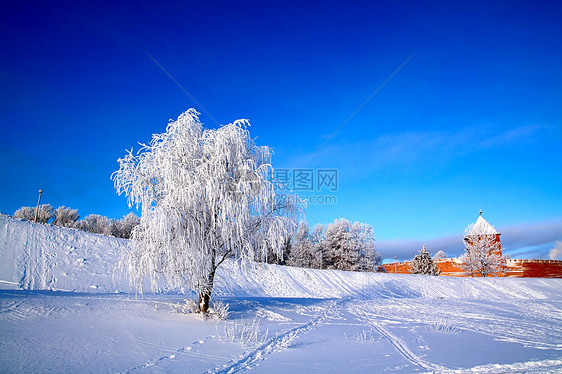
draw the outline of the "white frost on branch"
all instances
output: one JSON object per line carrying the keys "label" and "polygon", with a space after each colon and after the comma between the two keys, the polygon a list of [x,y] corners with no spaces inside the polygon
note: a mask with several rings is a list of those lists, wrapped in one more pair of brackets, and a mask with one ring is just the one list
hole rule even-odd
{"label": "white frost on branch", "polygon": [[302,206],[301,200],[292,196],[282,200],[275,193],[275,182],[268,179],[273,170],[270,161],[272,152],[269,148],[256,146],[247,129],[248,120],[239,120],[214,130],[204,129],[195,110],[190,109],[168,124],[165,134],[155,134],[149,144],[143,145],[138,154],[128,151],[125,157],[118,160],[120,167],[112,176],[117,193],[127,195],[129,206],[142,206],[141,223],[133,229],[130,250],[123,263],[129,272],[132,285],[142,292],[142,284],[148,277],[153,291],[160,291],[163,280],[166,288],[179,289],[191,288],[210,296],[216,268],[228,257],[251,260],[258,259],[265,260],[269,250],[280,251],[286,237],[294,232],[296,219],[300,215]]}

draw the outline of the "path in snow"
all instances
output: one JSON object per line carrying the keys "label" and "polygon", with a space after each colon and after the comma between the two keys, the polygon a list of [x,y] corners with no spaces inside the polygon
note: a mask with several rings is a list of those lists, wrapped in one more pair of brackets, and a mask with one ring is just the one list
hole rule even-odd
{"label": "path in snow", "polygon": [[327,304],[320,313],[308,322],[283,332],[270,339],[259,347],[249,352],[242,357],[214,371],[208,373],[221,374],[232,373],[252,369],[258,361],[266,359],[266,356],[278,351],[288,348],[295,340],[303,334],[307,333],[323,324],[329,316],[334,314],[341,309],[342,300],[336,302],[332,301]]}

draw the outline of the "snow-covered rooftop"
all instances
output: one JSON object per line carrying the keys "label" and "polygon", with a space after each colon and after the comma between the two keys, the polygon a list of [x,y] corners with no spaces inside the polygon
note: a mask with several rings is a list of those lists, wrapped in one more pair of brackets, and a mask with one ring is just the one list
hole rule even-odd
{"label": "snow-covered rooftop", "polygon": [[488,235],[496,235],[500,233],[491,225],[480,215],[477,220],[474,224],[471,230],[473,234]]}

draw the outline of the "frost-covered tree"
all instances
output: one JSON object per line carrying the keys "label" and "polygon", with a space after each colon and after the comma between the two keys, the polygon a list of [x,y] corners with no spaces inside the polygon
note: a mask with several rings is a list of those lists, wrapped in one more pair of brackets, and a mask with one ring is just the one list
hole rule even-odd
{"label": "frost-covered tree", "polygon": [[33,221],[34,219],[35,212],[35,208],[31,207],[22,207],[15,211],[15,212],[13,216],[15,218],[22,219],[30,221]]}
{"label": "frost-covered tree", "polygon": [[447,258],[447,254],[442,250],[439,250],[433,257],[433,259],[445,259]]}
{"label": "frost-covered tree", "polygon": [[38,211],[36,207],[22,207],[14,213],[14,217],[34,222],[36,213],[37,213],[37,222],[40,223],[47,224],[54,216],[54,211],[53,207],[49,204],[40,205]]}
{"label": "frost-covered tree", "polygon": [[111,229],[110,225],[112,221],[106,217],[96,214],[90,214],[80,221],[77,222],[76,227],[81,230],[96,234],[111,235]]}
{"label": "frost-covered tree", "polygon": [[323,251],[323,246],[324,237],[326,226],[319,223],[314,225],[310,234],[309,239],[309,250],[311,254],[311,262],[309,267],[314,268],[320,269],[324,268]]}
{"label": "frost-covered tree", "polygon": [[480,226],[472,224],[466,228],[464,235],[464,239],[466,251],[460,258],[462,268],[467,275],[472,276],[480,276],[484,277],[501,275],[505,270],[505,261],[502,256],[496,235],[482,230]]}
{"label": "frost-covered tree", "polygon": [[300,200],[292,198],[282,199],[275,192],[275,184],[267,178],[272,174],[270,148],[256,146],[247,129],[248,120],[238,120],[215,130],[204,129],[195,110],[190,109],[168,124],[165,133],[153,135],[152,141],[135,154],[129,150],[124,158],[118,160],[120,167],[112,176],[117,192],[128,196],[129,205],[143,206],[140,224],[133,229],[130,248],[122,263],[129,273],[131,282],[141,293],[144,279],[149,279],[153,292],[166,287],[177,289],[190,288],[199,291],[200,312],[207,313],[217,267],[228,257],[249,260],[257,259],[265,260],[269,249],[280,251],[286,239],[295,229]]}
{"label": "frost-covered tree", "polygon": [[301,221],[293,239],[291,247],[291,251],[288,257],[287,264],[291,266],[313,268],[321,268],[321,254],[319,251],[318,244],[313,241],[308,223],[305,221]]}
{"label": "frost-covered tree", "polygon": [[332,223],[327,225],[324,234],[324,239],[321,244],[323,249],[323,267],[330,269],[362,271],[373,271],[380,262],[380,256],[376,251],[374,234],[371,226],[357,222],[353,223],[346,219],[341,218]]}
{"label": "frost-covered tree", "polygon": [[119,222],[119,232],[118,237],[128,239],[131,237],[131,233],[134,227],[140,224],[140,217],[131,212],[122,218]]}
{"label": "frost-covered tree", "polygon": [[435,276],[439,275],[440,271],[439,271],[431,256],[424,245],[420,251],[418,255],[416,255],[410,263],[410,273],[413,274],[431,275]]}
{"label": "frost-covered tree", "polygon": [[109,236],[120,238],[121,236],[121,223],[119,220],[107,218],[105,226],[100,233],[104,235]]}
{"label": "frost-covered tree", "polygon": [[66,227],[75,227],[76,223],[80,217],[77,209],[73,209],[63,206],[61,206],[54,210],[54,217],[53,224],[57,226]]}
{"label": "frost-covered tree", "polygon": [[[293,244],[292,240],[292,236],[288,236],[284,238],[283,243],[280,250],[276,250],[270,246],[267,251],[267,255],[265,260],[268,264],[285,265],[290,254],[291,248]],[[262,261],[261,254],[254,260],[259,262]]]}

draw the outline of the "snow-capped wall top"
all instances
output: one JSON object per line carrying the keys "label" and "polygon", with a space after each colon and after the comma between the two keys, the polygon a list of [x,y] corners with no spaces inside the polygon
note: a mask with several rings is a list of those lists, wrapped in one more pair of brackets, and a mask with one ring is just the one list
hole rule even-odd
{"label": "snow-capped wall top", "polygon": [[496,235],[500,233],[491,225],[480,215],[471,230],[473,234],[488,235]]}

